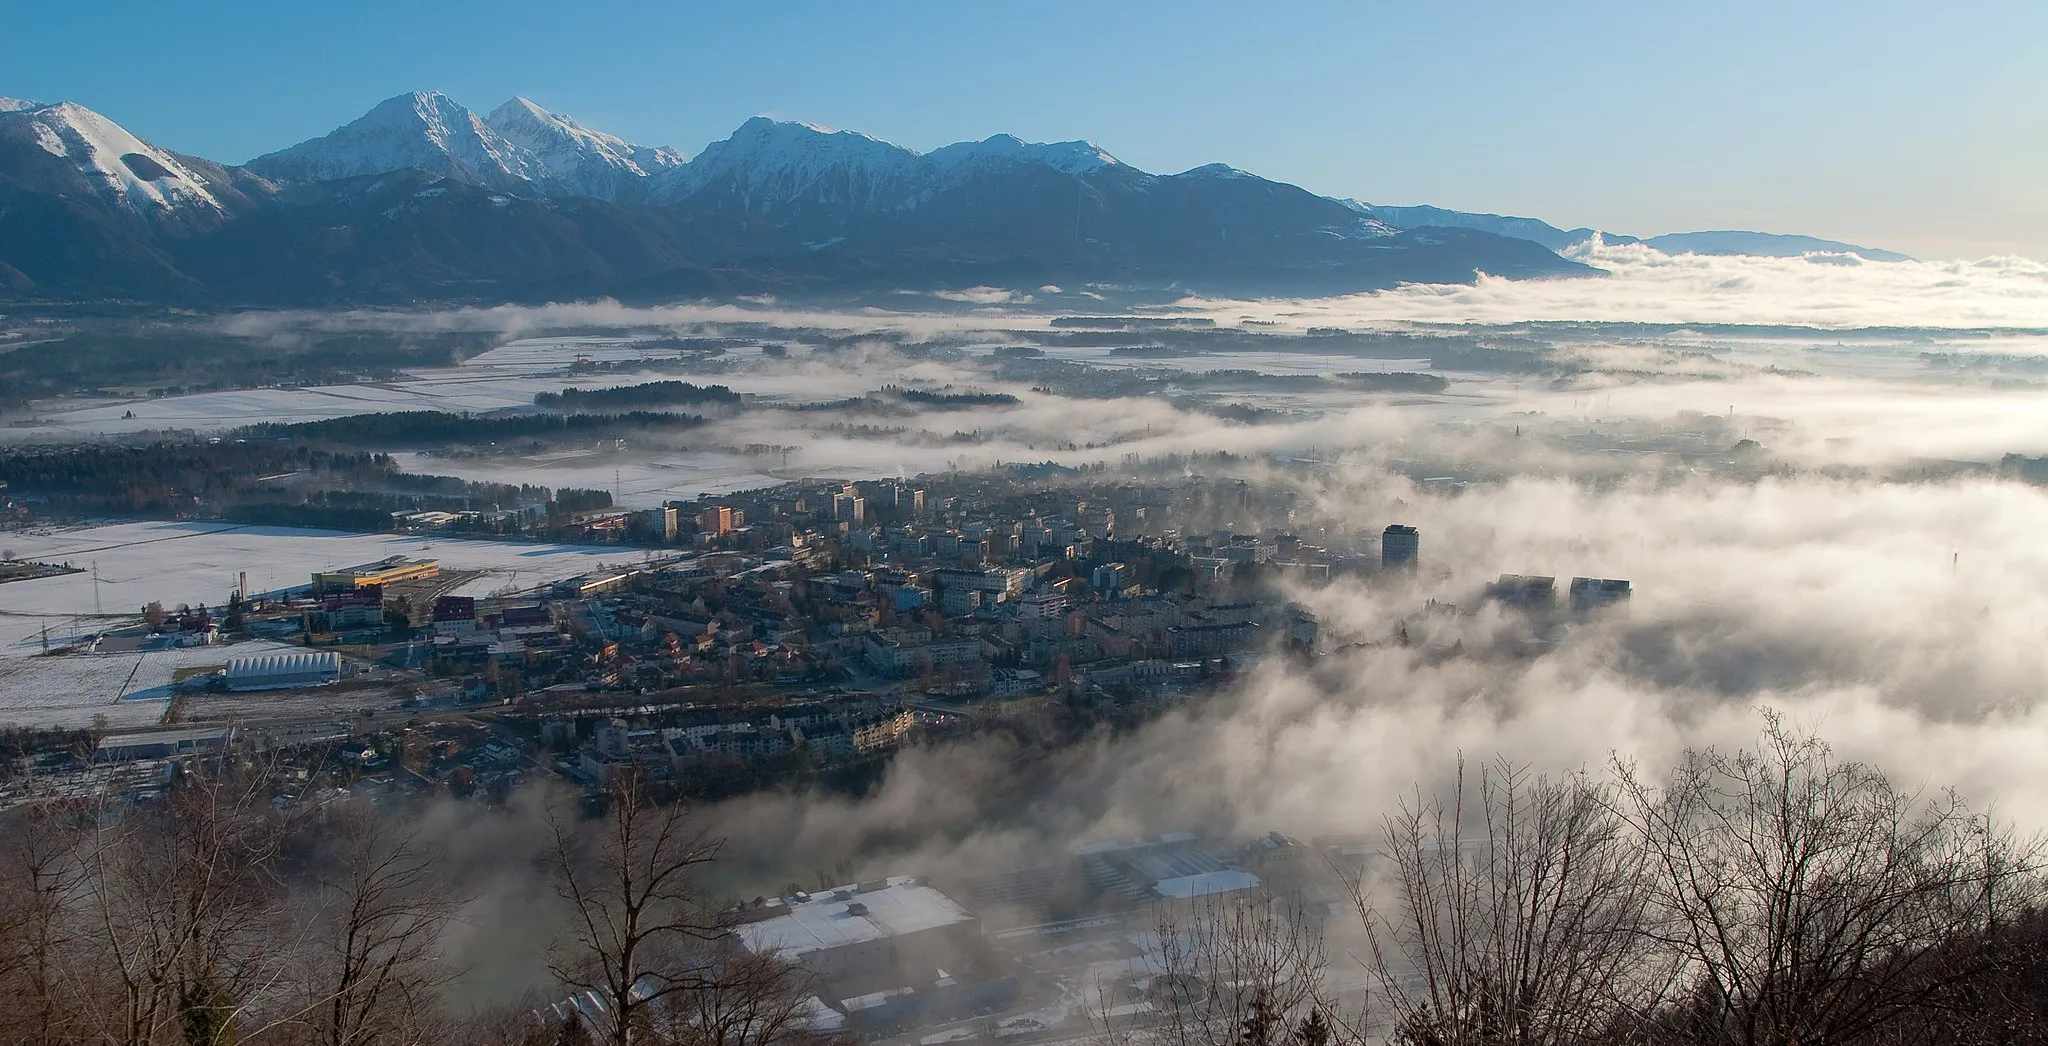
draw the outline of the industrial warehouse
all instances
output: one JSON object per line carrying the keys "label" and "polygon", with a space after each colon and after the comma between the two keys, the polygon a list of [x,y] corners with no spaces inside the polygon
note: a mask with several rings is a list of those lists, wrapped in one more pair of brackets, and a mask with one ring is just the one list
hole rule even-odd
{"label": "industrial warehouse", "polygon": [[[1161,921],[1215,908],[1279,904],[1289,922],[1320,932],[1344,895],[1338,866],[1357,874],[1357,861],[1332,840],[1307,845],[1277,832],[1240,842],[1178,832],[1076,845],[1050,861],[938,885],[923,876],[887,876],[818,892],[756,898],[729,911],[738,938],[749,950],[790,959],[812,976],[820,1004],[857,1032],[884,1036],[986,1019],[1001,1033],[1048,1031],[1087,1024],[1091,1005],[1113,1005],[1126,1016],[1146,1012],[1151,984],[1170,967]],[[1106,987],[1116,999],[1098,998]]]}
{"label": "industrial warehouse", "polygon": [[816,894],[799,893],[786,898],[764,898],[735,910],[740,939],[753,952],[778,954],[803,966],[818,979],[821,996],[846,1015],[850,1026],[873,1031],[960,1016],[1007,1005],[1018,994],[1018,978],[994,957],[977,916],[920,877],[894,876],[857,883]]}

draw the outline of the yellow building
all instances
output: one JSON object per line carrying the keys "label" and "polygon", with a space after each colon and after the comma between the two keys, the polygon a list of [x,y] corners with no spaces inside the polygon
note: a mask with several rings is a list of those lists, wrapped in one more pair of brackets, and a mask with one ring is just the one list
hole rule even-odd
{"label": "yellow building", "polygon": [[437,559],[412,560],[404,556],[393,556],[372,563],[312,574],[312,584],[317,591],[352,590],[363,587],[437,578],[440,568]]}

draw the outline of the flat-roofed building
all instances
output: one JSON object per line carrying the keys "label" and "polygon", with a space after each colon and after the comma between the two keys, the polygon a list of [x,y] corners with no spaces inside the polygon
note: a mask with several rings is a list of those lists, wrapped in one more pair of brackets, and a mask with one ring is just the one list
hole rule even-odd
{"label": "flat-roofed building", "polygon": [[1556,600],[1555,578],[1550,576],[1502,574],[1497,580],[1486,587],[1485,597],[1507,605],[1525,609],[1547,609],[1553,606]]}
{"label": "flat-roofed building", "polygon": [[437,559],[412,560],[404,556],[392,556],[375,562],[312,574],[312,583],[317,591],[352,590],[363,587],[437,578],[441,569]]}
{"label": "flat-roofed building", "polygon": [[233,738],[234,727],[209,728],[105,735],[96,745],[94,754],[95,760],[108,761],[179,758],[215,752],[224,749]]}
{"label": "flat-roofed building", "polygon": [[1419,533],[1416,527],[1399,524],[1393,524],[1386,527],[1382,534],[1381,557],[1381,570],[1411,569],[1419,564]]}
{"label": "flat-roofed building", "polygon": [[1627,602],[1632,594],[1631,584],[1628,580],[1575,577],[1570,582],[1569,592],[1571,609],[1574,613],[1585,614],[1607,607]]}
{"label": "flat-roofed building", "polygon": [[978,916],[919,877],[895,876],[853,884],[828,891],[767,902],[739,911],[737,933],[749,951],[778,954],[833,985],[837,998],[913,983],[939,969],[960,969],[975,963],[986,948]]}

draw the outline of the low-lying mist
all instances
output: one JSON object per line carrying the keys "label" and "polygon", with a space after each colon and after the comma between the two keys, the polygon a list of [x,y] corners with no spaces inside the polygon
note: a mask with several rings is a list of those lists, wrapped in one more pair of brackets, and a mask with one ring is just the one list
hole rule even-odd
{"label": "low-lying mist", "polygon": [[[1619,759],[1666,767],[1687,747],[1750,743],[1770,709],[1913,788],[1955,788],[1974,805],[2031,832],[2048,829],[2048,660],[2038,652],[2048,617],[2048,493],[1998,466],[2005,454],[2048,455],[2047,266],[2023,259],[1942,262],[1670,257],[1644,247],[1591,246],[1578,253],[1609,278],[1413,288],[1322,301],[1185,301],[1163,314],[1286,334],[1262,352],[1333,353],[1308,330],[1399,331],[1459,348],[1438,392],[1369,394],[1309,383],[1197,381],[1173,375],[1259,368],[1249,356],[1199,352],[1170,361],[1066,352],[1077,372],[1010,366],[996,348],[1057,343],[1050,315],[1002,293],[963,295],[958,312],[823,311],[753,303],[644,309],[604,302],[544,307],[236,319],[236,333],[286,332],[293,324],[497,331],[507,336],[611,325],[707,337],[753,332],[789,350],[718,357],[689,380],[722,383],[755,399],[714,426],[638,439],[628,457],[657,465],[689,453],[726,453],[758,473],[904,475],[1040,460],[1151,476],[1223,472],[1296,489],[1292,518],[1228,520],[1232,528],[1293,531],[1312,543],[1360,545],[1396,521],[1421,529],[1422,567],[1415,574],[1284,588],[1322,622],[1321,657],[1264,656],[1221,696],[1052,751],[1008,731],[902,753],[867,795],[766,792],[701,812],[731,842],[718,876],[738,895],[818,882],[833,872],[972,876],[1050,861],[1080,841],[1182,830],[1211,835],[1373,833],[1402,799],[1443,787],[1462,756],[1566,772]],[[460,950],[482,960],[478,983],[514,984],[540,975],[503,966],[546,935],[530,921],[497,919],[540,889],[526,870],[479,861],[489,874]],[[1585,619],[1534,623],[1479,596],[1502,573],[1629,579],[1629,603]],[[890,384],[1007,394],[1014,403],[881,415],[841,402]],[[532,813],[518,808],[447,833],[478,855],[514,849]],[[1136,375],[1155,383],[1127,396],[1086,386]],[[1514,366],[1473,364],[1509,348]],[[463,462],[432,460],[419,468],[460,472]]]}

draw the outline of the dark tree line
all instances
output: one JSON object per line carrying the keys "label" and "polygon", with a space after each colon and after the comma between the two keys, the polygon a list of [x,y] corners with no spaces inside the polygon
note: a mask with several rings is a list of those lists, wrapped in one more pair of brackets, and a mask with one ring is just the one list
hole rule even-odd
{"label": "dark tree line", "polygon": [[573,436],[581,438],[603,432],[653,428],[678,429],[700,426],[706,420],[701,416],[667,412],[635,411],[612,414],[527,414],[483,416],[436,411],[409,411],[358,415],[295,423],[262,423],[237,430],[237,436],[250,439],[322,441],[356,447],[425,447],[454,444],[471,445],[523,441],[543,442]]}
{"label": "dark tree line", "polygon": [[701,386],[677,380],[665,380],[632,385],[593,389],[564,388],[560,393],[537,392],[533,401],[537,407],[574,412],[655,406],[706,404],[739,405],[743,398],[724,385]]}
{"label": "dark tree line", "polygon": [[160,321],[135,324],[111,320],[0,355],[0,407],[56,396],[107,389],[140,390],[163,395],[286,384],[302,385],[397,379],[409,368],[449,365],[489,348],[495,335],[472,332],[416,333],[302,332],[286,339],[230,336],[213,330],[164,330]]}
{"label": "dark tree line", "polygon": [[0,477],[13,491],[46,495],[54,508],[71,512],[180,517],[204,512],[243,522],[373,531],[387,530],[393,511],[485,509],[546,502],[552,496],[546,487],[465,481],[460,478],[403,473],[390,455],[264,440],[203,440],[187,439],[131,444],[79,444],[0,450]]}

